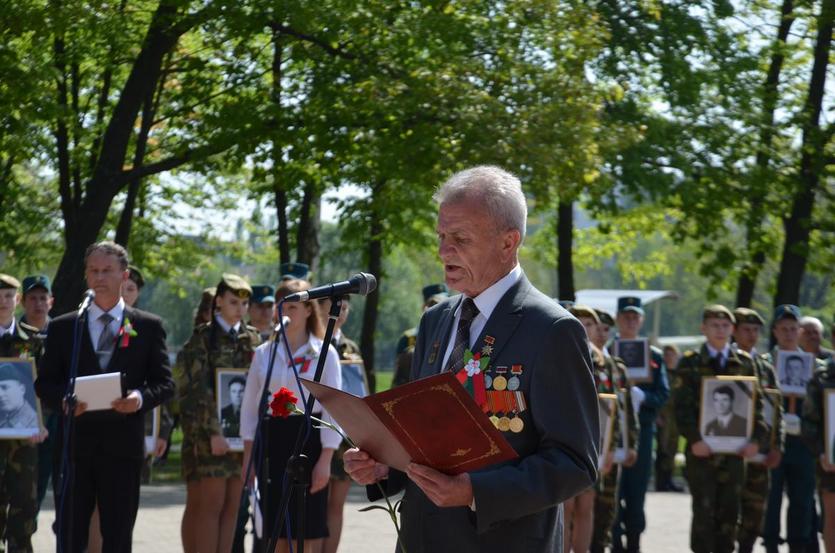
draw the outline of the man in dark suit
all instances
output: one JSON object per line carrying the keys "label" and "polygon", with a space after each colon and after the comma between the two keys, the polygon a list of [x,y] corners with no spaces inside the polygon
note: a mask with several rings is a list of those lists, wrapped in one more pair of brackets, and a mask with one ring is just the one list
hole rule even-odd
{"label": "man in dark suit", "polygon": [[743,437],[747,437],[747,418],[742,417],[733,412],[733,408],[735,396],[733,389],[730,386],[724,385],[714,389],[712,396],[714,408],[717,417],[706,424],[705,436]]}
{"label": "man in dark suit", "polygon": [[229,404],[225,405],[221,410],[221,423],[223,435],[227,437],[240,437],[240,412],[244,394],[244,390],[246,381],[242,377],[236,376],[229,380],[227,388],[229,393]]}
{"label": "man in dark suit", "polygon": [[519,179],[497,167],[477,167],[454,175],[435,195],[440,205],[437,231],[447,286],[462,293],[426,310],[419,327],[412,368],[412,380],[445,371],[460,372],[467,353],[478,352],[490,359],[484,380],[488,405],[511,405],[489,415],[519,455],[519,459],[451,477],[426,466],[411,463],[404,474],[376,462],[364,451],[352,449],[344,455],[346,470],[359,484],[381,483],[389,495],[405,488],[402,510],[402,537],[408,553],[481,553],[550,552],[562,550],[562,502],[590,487],[596,481],[599,437],[598,406],[585,330],[578,320],[530,284],[518,264],[518,250],[524,237],[527,213]]}
{"label": "man in dark suit", "polygon": [[[74,412],[75,426],[70,447],[72,463],[65,497],[58,500],[66,511],[62,530],[66,551],[82,553],[86,546],[91,513],[97,503],[99,508],[104,553],[131,552],[132,531],[138,508],[140,476],[144,452],[144,414],[173,395],[174,387],[167,355],[164,330],[160,318],[126,306],[120,294],[121,285],[128,277],[127,251],[113,242],[100,242],[90,246],[85,255],[85,274],[88,286],[95,291],[95,298],[81,327],[78,375],[83,376],[112,372],[122,372],[123,396],[112,401],[112,409],[88,412],[85,402],[78,402]],[[65,412],[63,401],[69,378],[74,331],[79,314],[72,312],[51,321],[45,351],[36,385],[37,394],[48,406]]]}

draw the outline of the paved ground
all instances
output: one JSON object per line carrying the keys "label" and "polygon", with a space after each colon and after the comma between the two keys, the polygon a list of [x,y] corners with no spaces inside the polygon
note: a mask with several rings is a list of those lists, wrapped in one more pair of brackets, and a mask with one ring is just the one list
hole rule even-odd
{"label": "paved ground", "polygon": [[[134,535],[134,553],[181,553],[179,528],[185,497],[184,486],[143,486],[141,506]],[[690,504],[689,494],[650,492],[647,499],[648,528],[642,541],[642,550],[646,553],[682,553],[688,551]],[[381,511],[362,512],[357,511],[368,504],[360,488],[353,488],[345,512],[346,521],[340,552],[377,553],[390,553],[394,550],[395,534],[387,514]],[[40,530],[35,534],[34,549],[35,553],[46,553],[55,550],[55,542],[49,526],[54,519],[54,511],[50,503],[40,515]]]}

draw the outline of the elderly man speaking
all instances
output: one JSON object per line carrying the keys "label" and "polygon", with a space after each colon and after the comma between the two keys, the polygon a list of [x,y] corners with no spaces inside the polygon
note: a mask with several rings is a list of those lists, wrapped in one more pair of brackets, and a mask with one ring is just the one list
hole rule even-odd
{"label": "elderly man speaking", "polygon": [[[586,334],[579,321],[531,285],[518,263],[518,250],[525,235],[527,210],[519,179],[498,167],[481,166],[453,175],[434,196],[440,205],[437,227],[439,250],[448,287],[461,292],[426,311],[420,323],[410,378],[418,379],[446,371],[458,372],[464,365],[465,353],[480,352],[490,358],[484,377],[488,404],[501,407],[488,413],[519,456],[518,460],[451,477],[426,466],[412,463],[404,474],[377,462],[364,451],[353,449],[344,454],[346,472],[358,483],[368,485],[380,481],[389,495],[406,489],[401,510],[403,543],[409,553],[498,553],[562,551],[562,502],[591,486],[597,478],[599,432],[598,407]],[[372,486],[368,497],[377,500]]]}

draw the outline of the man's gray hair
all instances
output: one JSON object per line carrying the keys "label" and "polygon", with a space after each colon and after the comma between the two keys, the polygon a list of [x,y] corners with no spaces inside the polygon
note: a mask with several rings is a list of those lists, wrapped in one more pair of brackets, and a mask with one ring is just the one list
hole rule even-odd
{"label": "man's gray hair", "polygon": [[821,320],[815,317],[809,316],[803,316],[799,321],[799,325],[802,327],[810,325],[816,327],[818,331],[822,334],[824,333],[824,326]]}
{"label": "man's gray hair", "polygon": [[500,231],[518,230],[521,236],[520,245],[526,234],[527,207],[520,180],[516,176],[497,166],[477,166],[459,172],[451,176],[436,192],[433,197],[438,204],[452,203],[460,201],[479,202],[485,207],[490,217]]}
{"label": "man's gray hair", "polygon": [[88,258],[94,253],[101,253],[105,255],[111,255],[117,257],[121,270],[127,270],[129,262],[128,257],[128,253],[124,247],[112,241],[106,240],[89,245],[84,256],[84,263],[86,268]]}

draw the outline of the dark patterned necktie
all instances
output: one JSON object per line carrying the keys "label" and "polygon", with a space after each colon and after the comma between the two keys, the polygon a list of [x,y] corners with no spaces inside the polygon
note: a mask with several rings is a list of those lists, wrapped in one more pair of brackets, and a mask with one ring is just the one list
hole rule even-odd
{"label": "dark patterned necktie", "polygon": [[110,323],[115,319],[108,313],[103,313],[98,319],[103,326],[98,342],[96,350],[96,354],[98,358],[100,367],[103,370],[107,369],[115,347],[115,335],[112,330]]}
{"label": "dark patterned necktie", "polygon": [[470,343],[470,327],[473,319],[479,314],[479,310],[472,299],[468,297],[463,300],[454,346],[446,365],[445,371],[454,371],[463,368],[464,364],[464,354]]}

